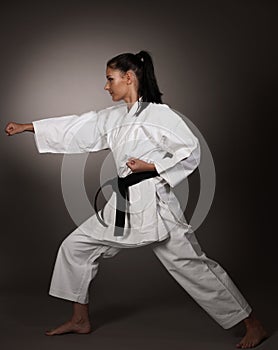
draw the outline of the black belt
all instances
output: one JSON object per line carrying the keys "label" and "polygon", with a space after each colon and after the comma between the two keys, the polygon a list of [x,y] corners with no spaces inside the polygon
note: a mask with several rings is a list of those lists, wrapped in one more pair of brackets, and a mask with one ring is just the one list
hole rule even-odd
{"label": "black belt", "polygon": [[[128,196],[128,187],[136,184],[146,179],[154,177],[160,174],[155,170],[153,171],[149,171],[134,173],[130,174],[125,177],[120,177],[118,176],[105,182],[98,190],[96,193],[94,201],[94,209],[97,217],[99,221],[103,226],[108,227],[108,226],[100,216],[98,213],[97,204],[97,199],[98,195],[102,188],[108,185],[111,185],[114,192],[116,192],[116,208],[115,225],[114,236],[123,236],[123,232],[125,224],[125,218]],[[103,208],[101,214],[103,217]]]}

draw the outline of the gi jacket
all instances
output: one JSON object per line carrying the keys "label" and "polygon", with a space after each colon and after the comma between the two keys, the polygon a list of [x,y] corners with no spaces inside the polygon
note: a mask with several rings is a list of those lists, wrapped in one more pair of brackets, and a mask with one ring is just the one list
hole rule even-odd
{"label": "gi jacket", "polygon": [[176,225],[182,225],[186,231],[190,228],[185,219],[179,203],[172,189],[189,175],[198,166],[200,159],[200,149],[198,140],[181,117],[167,106],[169,105],[150,103],[137,116],[136,112],[142,103],[139,99],[128,112],[126,104],[114,106],[98,111],[90,111],[79,115],[72,115],[56,117],[33,121],[35,142],[39,153],[57,153],[72,154],[97,151],[110,148],[114,158],[118,176],[124,177],[132,173],[126,164],[129,158],[138,158],[154,164],[159,175],[129,187],[129,198],[128,213],[125,220],[124,235],[120,237],[114,237],[114,232],[116,196],[114,192],[103,209],[102,214],[108,227],[103,226],[94,214],[81,224],[80,228],[96,239],[127,247],[132,247],[166,239],[169,235],[170,230],[174,230]]}

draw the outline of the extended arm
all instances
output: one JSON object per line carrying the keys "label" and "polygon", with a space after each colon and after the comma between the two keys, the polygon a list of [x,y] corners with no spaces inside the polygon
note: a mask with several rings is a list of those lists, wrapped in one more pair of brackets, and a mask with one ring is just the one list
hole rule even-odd
{"label": "extended arm", "polygon": [[22,124],[11,122],[6,125],[5,131],[8,136],[11,136],[26,131],[30,131],[34,133],[35,141],[39,153],[78,153],[91,152],[109,148],[109,146],[106,141],[106,136],[100,132],[98,125],[98,114],[94,110],[80,115],[73,115],[50,118],[33,121],[32,123]]}
{"label": "extended arm", "polygon": [[98,126],[99,122],[99,117],[96,111],[92,111],[77,115],[72,115],[50,118],[34,121],[32,121],[35,132],[35,140],[39,153],[57,153],[72,154],[96,151],[109,148],[105,135],[101,133]]}

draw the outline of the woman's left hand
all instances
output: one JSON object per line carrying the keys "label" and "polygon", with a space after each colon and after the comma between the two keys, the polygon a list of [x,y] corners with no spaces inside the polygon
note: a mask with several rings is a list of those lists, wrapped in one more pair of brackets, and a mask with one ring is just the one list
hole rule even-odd
{"label": "woman's left hand", "polygon": [[151,163],[148,163],[142,160],[135,158],[129,158],[127,163],[126,164],[132,171],[133,172],[153,171],[155,170],[155,165]]}

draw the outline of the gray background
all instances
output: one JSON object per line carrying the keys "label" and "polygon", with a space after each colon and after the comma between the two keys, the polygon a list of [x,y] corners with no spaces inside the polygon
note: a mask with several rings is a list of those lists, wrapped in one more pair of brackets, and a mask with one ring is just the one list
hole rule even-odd
{"label": "gray background", "polygon": [[[234,331],[224,331],[199,308],[170,276],[155,257],[150,247],[125,250],[112,259],[102,261],[98,275],[91,288],[93,321],[97,330],[94,337],[82,338],[70,335],[63,338],[50,339],[43,336],[44,329],[64,321],[70,314],[70,303],[49,297],[47,293],[56,253],[60,243],[76,226],[65,207],[61,187],[61,166],[64,155],[38,154],[32,132],[7,138],[3,128],[10,121],[24,123],[48,117],[75,114],[106,107],[112,104],[110,96],[103,89],[105,82],[105,67],[108,59],[122,52],[137,52],[143,49],[151,51],[160,88],[163,93],[163,101],[189,118],[198,128],[206,140],[213,156],[216,169],[216,191],[214,201],[208,216],[196,233],[204,251],[227,270],[270,331],[275,332],[277,325],[274,314],[277,310],[277,231],[273,218],[275,204],[274,159],[273,125],[276,115],[275,87],[277,78],[277,64],[275,26],[275,1],[232,1],[111,2],[68,1],[63,3],[35,2],[13,3],[1,10],[1,138],[1,216],[2,226],[0,263],[1,329],[1,338],[10,350],[17,348],[19,340],[25,348],[74,347],[107,349],[113,344],[114,348],[167,348],[171,345],[178,349],[188,345],[193,349],[230,349],[238,336],[236,326]],[[86,192],[92,198],[99,185],[99,171],[108,151],[88,155],[85,172]],[[198,192],[198,172],[190,177],[190,184],[193,189],[186,215],[190,220]],[[274,343],[268,343],[268,349],[274,349]]]}

